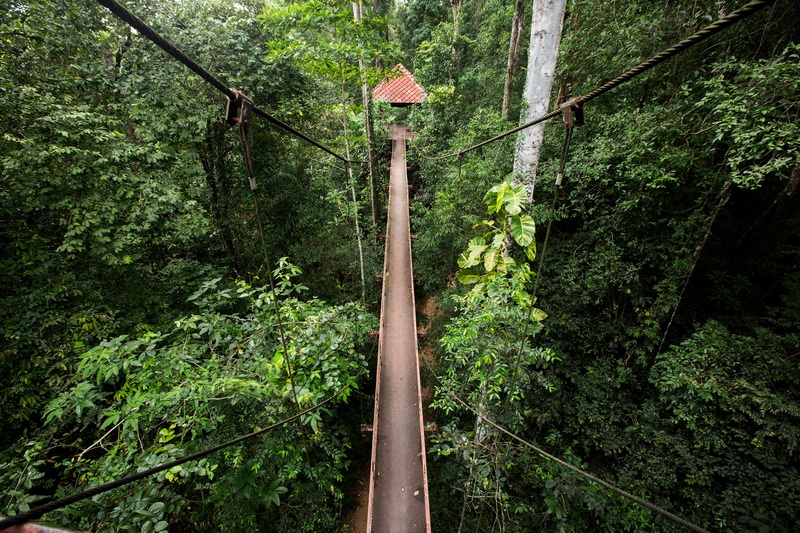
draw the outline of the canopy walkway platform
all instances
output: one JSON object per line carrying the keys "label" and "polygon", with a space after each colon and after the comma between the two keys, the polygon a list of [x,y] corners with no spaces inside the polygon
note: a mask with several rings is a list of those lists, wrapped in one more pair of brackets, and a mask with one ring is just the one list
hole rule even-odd
{"label": "canopy walkway platform", "polygon": [[411,136],[408,126],[391,126],[390,131],[392,146],[387,227],[379,338],[367,526],[367,532],[431,532],[418,350],[412,261],[406,152],[406,139]]}

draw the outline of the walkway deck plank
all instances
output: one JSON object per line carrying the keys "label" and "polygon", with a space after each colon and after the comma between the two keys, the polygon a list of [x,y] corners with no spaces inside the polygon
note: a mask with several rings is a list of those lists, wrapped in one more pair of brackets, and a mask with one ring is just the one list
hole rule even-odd
{"label": "walkway deck plank", "polygon": [[386,241],[379,343],[369,502],[368,507],[368,531],[377,533],[392,532],[431,532],[430,521],[418,353],[411,250],[408,189],[406,166],[406,139],[410,132],[406,126],[392,126],[392,150],[388,219]]}

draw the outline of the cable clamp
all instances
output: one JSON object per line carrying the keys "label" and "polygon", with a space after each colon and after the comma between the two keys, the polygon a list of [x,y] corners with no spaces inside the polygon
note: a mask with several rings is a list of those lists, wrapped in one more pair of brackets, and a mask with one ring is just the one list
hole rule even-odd
{"label": "cable clamp", "polygon": [[254,105],[253,100],[247,97],[239,90],[231,88],[230,90],[234,93],[235,97],[233,100],[228,98],[225,116],[225,121],[231,125],[237,125],[242,128],[246,129],[249,125]]}
{"label": "cable clamp", "polygon": [[257,187],[250,148],[249,125],[254,105],[252,100],[245,96],[241,91],[231,88],[235,97],[232,101],[229,97],[226,109],[225,120],[229,125],[238,125],[241,133],[246,165],[248,170],[249,183],[252,190],[255,191]]}
{"label": "cable clamp", "polygon": [[584,105],[581,101],[581,97],[575,97],[563,103],[560,108],[566,128],[569,129],[575,126],[581,126],[586,124]]}

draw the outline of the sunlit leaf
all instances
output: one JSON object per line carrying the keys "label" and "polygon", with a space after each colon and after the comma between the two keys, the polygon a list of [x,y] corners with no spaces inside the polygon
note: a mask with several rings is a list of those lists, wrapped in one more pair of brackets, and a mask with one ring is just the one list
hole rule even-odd
{"label": "sunlit leaf", "polygon": [[545,312],[538,308],[534,308],[531,312],[531,316],[532,320],[534,320],[538,322],[540,322],[546,319],[548,315]]}
{"label": "sunlit leaf", "polygon": [[468,269],[456,271],[456,276],[457,280],[463,284],[468,285],[476,283],[481,280],[481,275],[476,271]]}
{"label": "sunlit leaf", "polygon": [[526,247],[531,244],[535,236],[535,224],[533,219],[527,215],[520,215],[511,218],[511,226],[512,234],[516,242],[521,246]]}
{"label": "sunlit leaf", "polygon": [[534,238],[528,246],[526,246],[524,250],[526,255],[530,261],[534,260],[536,256],[536,242]]}
{"label": "sunlit leaf", "polygon": [[503,200],[506,212],[510,215],[518,215],[527,201],[527,194],[523,186],[519,185],[511,187],[509,186],[504,192]]}
{"label": "sunlit leaf", "polygon": [[484,258],[484,267],[487,272],[494,270],[497,263],[498,251],[496,248],[490,247],[485,251]]}

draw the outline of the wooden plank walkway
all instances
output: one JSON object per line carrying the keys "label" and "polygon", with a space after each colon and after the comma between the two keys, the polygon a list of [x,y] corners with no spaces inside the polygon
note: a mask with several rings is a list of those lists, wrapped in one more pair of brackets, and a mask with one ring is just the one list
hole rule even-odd
{"label": "wooden plank walkway", "polygon": [[408,126],[391,126],[392,145],[389,203],[383,282],[373,434],[367,531],[379,533],[390,532],[431,532],[418,354],[416,317],[412,268],[406,152],[406,140],[410,134]]}

